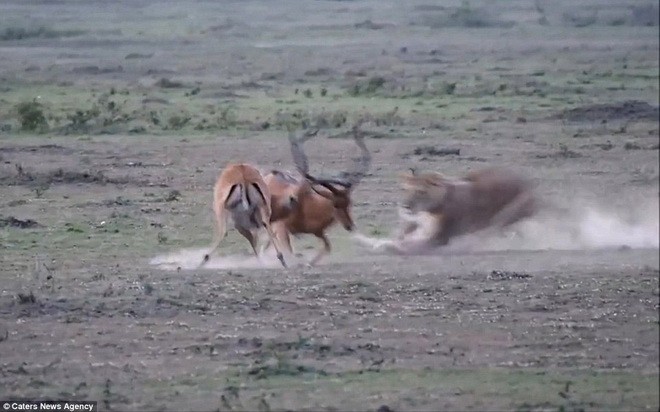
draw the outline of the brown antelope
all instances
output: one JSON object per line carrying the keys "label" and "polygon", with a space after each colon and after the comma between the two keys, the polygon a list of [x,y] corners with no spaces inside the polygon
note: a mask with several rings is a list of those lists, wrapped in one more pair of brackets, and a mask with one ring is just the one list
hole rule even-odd
{"label": "brown antelope", "polygon": [[360,158],[355,160],[354,170],[346,173],[346,179],[332,179],[316,178],[309,174],[308,160],[302,148],[302,143],[309,139],[310,135],[297,139],[291,131],[289,134],[292,156],[300,177],[280,171],[274,170],[264,177],[273,198],[275,216],[284,218],[278,221],[273,221],[273,228],[276,236],[289,253],[293,253],[289,235],[311,234],[322,240],[323,246],[308,264],[313,266],[325,255],[331,251],[331,245],[325,233],[334,223],[338,222],[348,231],[352,231],[355,226],[351,213],[351,198],[352,192],[368,170],[372,158],[365,144],[359,128],[362,120],[353,127],[354,139],[361,152]]}
{"label": "brown antelope", "polygon": [[287,267],[282,254],[279,241],[275,239],[271,223],[271,196],[267,186],[261,174],[255,167],[248,164],[228,164],[215,182],[213,208],[215,217],[216,229],[216,236],[209,251],[204,257],[200,266],[205,264],[209,259],[211,254],[217,249],[227,233],[227,219],[231,217],[238,232],[248,240],[256,256],[258,257],[257,246],[260,229],[265,228],[269,239],[274,245],[277,252],[277,256],[283,266]]}
{"label": "brown antelope", "polygon": [[383,249],[403,254],[413,254],[429,252],[437,247],[447,245],[452,238],[489,228],[502,228],[535,214],[536,202],[530,183],[524,179],[512,173],[501,169],[490,168],[470,173],[462,179],[449,179],[437,173],[429,173],[417,174],[413,171],[403,176],[403,187],[405,194],[399,213],[403,222],[394,241],[374,241],[363,236],[357,236],[358,240],[377,249]]}

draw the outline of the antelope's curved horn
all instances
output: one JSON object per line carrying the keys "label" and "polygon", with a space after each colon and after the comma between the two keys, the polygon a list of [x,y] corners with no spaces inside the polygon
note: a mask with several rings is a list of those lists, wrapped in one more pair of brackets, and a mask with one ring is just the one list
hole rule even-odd
{"label": "antelope's curved horn", "polygon": [[312,130],[305,133],[299,138],[296,137],[293,128],[290,127],[288,137],[290,144],[291,154],[297,169],[302,175],[307,175],[309,170],[308,158],[304,152],[302,145],[308,140],[315,136],[318,133],[319,129]]}
{"label": "antelope's curved horn", "polygon": [[361,130],[361,126],[366,119],[364,118],[360,118],[353,127],[353,134],[354,140],[361,152],[361,156],[357,159],[355,161],[353,169],[349,172],[347,172],[348,177],[346,182],[348,187],[354,187],[362,180],[368,171],[372,160],[371,155],[365,144],[363,134]]}

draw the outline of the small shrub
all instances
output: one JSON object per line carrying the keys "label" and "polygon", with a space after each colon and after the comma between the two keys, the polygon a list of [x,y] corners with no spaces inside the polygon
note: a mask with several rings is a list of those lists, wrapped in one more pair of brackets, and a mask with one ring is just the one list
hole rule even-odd
{"label": "small shrub", "polygon": [[237,119],[234,110],[230,106],[224,107],[220,109],[220,114],[218,118],[218,124],[219,128],[224,129],[229,129],[227,128],[235,127],[237,123]]}
{"label": "small shrub", "polygon": [[384,86],[386,82],[385,78],[381,76],[374,76],[365,81],[361,81],[356,83],[351,86],[348,93],[352,96],[358,96],[362,94],[368,94],[366,95],[374,94]]}
{"label": "small shrub", "polygon": [[168,125],[170,129],[177,130],[182,129],[191,119],[191,117],[180,116],[178,115],[172,115],[168,120]]}
{"label": "small shrub", "polygon": [[177,201],[181,198],[182,194],[177,190],[171,190],[164,198],[165,201],[168,202]]}
{"label": "small shrub", "polygon": [[440,82],[435,88],[436,94],[441,95],[453,95],[455,92],[457,84],[456,82]]}
{"label": "small shrub", "polygon": [[74,224],[70,223],[66,223],[65,225],[66,229],[66,232],[77,233],[83,233],[85,232],[83,228],[81,226]]}
{"label": "small shrub", "polygon": [[329,112],[331,113],[325,112],[321,113],[315,116],[312,123],[314,123],[316,128],[339,128],[346,124],[348,117],[347,113],[343,111]]}
{"label": "small shrub", "polygon": [[67,115],[67,119],[71,122],[74,127],[77,126],[81,127],[91,120],[92,120],[100,114],[98,107],[94,107],[90,109],[84,110],[77,109],[75,113],[71,115]]}
{"label": "small shrub", "polygon": [[158,117],[158,113],[155,111],[150,111],[149,114],[150,119],[153,124],[157,126],[158,125],[160,124],[160,118]]}
{"label": "small shrub", "polygon": [[565,25],[570,27],[581,28],[590,26],[595,24],[598,20],[598,10],[593,10],[588,14],[584,12],[573,12],[575,13],[567,12],[562,13],[562,19]]}
{"label": "small shrub", "polygon": [[33,101],[31,102],[27,102],[19,103],[16,108],[19,116],[22,130],[32,132],[39,132],[41,133],[47,131],[49,127],[41,105],[39,102]]}
{"label": "small shrub", "polygon": [[373,93],[377,91],[378,89],[382,88],[385,83],[385,79],[382,77],[378,76],[374,76],[369,79],[365,90],[366,93]]}
{"label": "small shrub", "polygon": [[33,190],[34,190],[37,199],[38,198],[42,198],[43,194],[50,188],[50,184],[46,182],[45,183],[39,184],[35,186]]}
{"label": "small shrub", "polygon": [[338,111],[339,112],[334,112],[331,117],[330,122],[331,127],[337,128],[341,127],[345,125],[348,119],[347,114],[346,112]]}
{"label": "small shrub", "polygon": [[70,123],[66,127],[67,132],[85,132],[89,130],[89,126],[88,122],[95,119],[100,115],[100,110],[95,104],[92,108],[84,110],[80,109],[76,110],[73,114],[69,114],[66,116]]}
{"label": "small shrub", "polygon": [[291,128],[295,129],[304,128],[311,123],[311,120],[307,114],[301,110],[295,110],[291,112],[278,113],[274,122],[274,126],[278,129],[283,130],[287,130]]}
{"label": "small shrub", "polygon": [[404,124],[404,121],[402,117],[398,115],[398,107],[396,107],[392,110],[384,113],[376,114],[372,116],[372,120],[376,126],[400,126]]}
{"label": "small shrub", "polygon": [[24,304],[35,303],[37,300],[35,296],[31,290],[28,294],[18,293],[17,296],[18,301],[20,304]]}
{"label": "small shrub", "polygon": [[360,92],[360,88],[359,84],[355,83],[357,84],[352,85],[348,91],[349,95],[354,96],[359,96]]}
{"label": "small shrub", "polygon": [[186,92],[185,95],[186,96],[194,96],[200,93],[201,92],[201,88],[199,87],[194,87],[190,92]]}
{"label": "small shrub", "polygon": [[180,88],[184,87],[183,83],[177,81],[173,81],[167,78],[162,78],[156,82],[156,86],[163,88]]}

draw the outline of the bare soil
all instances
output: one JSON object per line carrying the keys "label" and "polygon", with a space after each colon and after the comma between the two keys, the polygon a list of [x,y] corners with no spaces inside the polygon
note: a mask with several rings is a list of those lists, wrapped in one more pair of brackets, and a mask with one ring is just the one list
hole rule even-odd
{"label": "bare soil", "polygon": [[[635,410],[659,410],[659,385],[658,50],[658,22],[641,18],[637,2],[552,2],[541,16],[538,2],[513,1],[493,10],[488,2],[445,4],[353,1],[280,2],[278,8],[264,1],[177,4],[147,0],[131,2],[2,3],[0,11],[13,26],[48,30],[2,31],[0,125],[7,125],[0,144],[0,399],[97,399],[102,410]],[[329,232],[334,251],[318,267],[282,269],[266,256],[261,262],[251,256],[248,243],[233,231],[206,269],[195,268],[212,238],[211,188],[222,167],[229,161],[248,161],[265,169],[292,168],[282,115],[325,126],[306,146],[313,172],[335,176],[346,169],[356,151],[346,131],[359,112],[376,117],[365,127],[374,165],[355,191],[353,214],[361,234],[385,238],[396,226],[399,174],[411,167],[457,175],[485,166],[505,166],[531,178],[546,207],[538,216],[500,233],[479,234],[457,240],[435,256],[409,257],[379,255],[357,244],[342,228]],[[104,113],[80,125],[66,116],[89,107],[111,88],[127,102],[109,124]],[[14,104],[40,96],[50,128],[42,134],[22,132]],[[303,236],[293,246],[307,258],[319,244]]]}

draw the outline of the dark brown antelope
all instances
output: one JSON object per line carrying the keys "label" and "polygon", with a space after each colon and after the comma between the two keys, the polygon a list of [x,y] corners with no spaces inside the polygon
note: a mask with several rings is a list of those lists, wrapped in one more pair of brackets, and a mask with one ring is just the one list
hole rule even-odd
{"label": "dark brown antelope", "polygon": [[314,178],[309,172],[308,159],[304,152],[302,144],[311,137],[307,135],[297,139],[292,131],[289,134],[292,156],[300,177],[280,171],[273,171],[264,177],[272,196],[273,216],[281,220],[273,220],[273,229],[277,238],[281,240],[288,252],[292,253],[290,235],[311,234],[320,239],[323,244],[321,248],[308,265],[314,265],[325,255],[332,250],[326,232],[337,221],[348,231],[352,231],[355,225],[351,212],[351,196],[355,188],[368,171],[371,160],[371,156],[365,144],[360,128],[362,120],[353,127],[354,140],[362,154],[355,162],[353,169],[345,174],[343,179]]}

